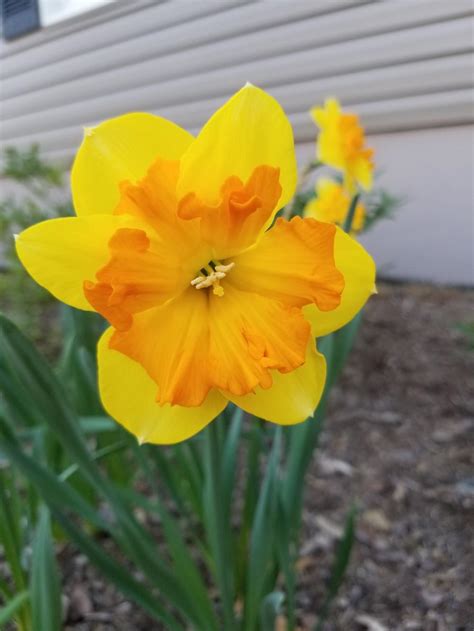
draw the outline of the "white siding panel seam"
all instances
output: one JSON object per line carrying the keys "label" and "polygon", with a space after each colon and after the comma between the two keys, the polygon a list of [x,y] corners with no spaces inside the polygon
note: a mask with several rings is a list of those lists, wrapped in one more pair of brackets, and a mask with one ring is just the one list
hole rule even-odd
{"label": "white siding panel seam", "polygon": [[[250,0],[208,0],[204,3],[191,2],[181,3],[178,11],[172,0],[165,5],[161,2],[146,4],[147,11],[141,10],[132,14],[128,20],[113,20],[107,24],[106,39],[104,39],[102,25],[88,29],[87,43],[83,41],[82,32],[75,33],[62,43],[62,51],[50,46],[43,50],[48,54],[47,63],[61,62],[65,57],[69,59],[84,54],[84,45],[88,46],[86,52],[97,55],[112,46],[128,49],[131,60],[138,40],[146,37],[152,45],[154,38],[160,51],[161,40],[154,37],[161,31],[165,31],[165,38],[175,49],[190,48],[213,39],[220,41],[244,30],[250,33],[258,30],[298,20],[302,17],[331,14],[353,6],[369,4],[377,0],[319,0],[317,4],[310,2],[291,3],[286,1],[276,4],[270,13],[262,1]],[[41,66],[41,47],[37,56],[4,61],[2,73],[4,77],[15,76]],[[199,24],[187,25],[195,20],[204,22],[206,28],[199,28]],[[218,14],[226,12],[224,22]],[[142,50],[147,50],[150,46],[144,46]],[[31,67],[27,67],[28,61]]]}
{"label": "white siding panel seam", "polygon": [[[73,124],[89,124],[127,111],[178,107],[184,102],[192,108],[195,102],[215,97],[224,98],[248,79],[270,89],[279,83],[290,84],[302,80],[309,81],[308,69],[315,79],[319,79],[323,90],[325,80],[331,82],[332,90],[340,84],[337,92],[344,96],[344,73],[347,69],[346,55],[340,55],[338,47],[332,47],[333,59],[340,64],[338,68],[333,64],[329,72],[322,63],[321,71],[317,71],[318,51],[311,51],[305,63],[297,64],[292,56],[285,64],[285,56],[236,68],[232,74],[225,69],[191,77],[158,82],[141,77],[139,85],[132,90],[127,74],[122,75],[125,82],[122,89],[116,93],[105,80],[89,81],[89,90],[84,90],[84,83],[77,82],[77,89],[66,102],[61,103],[69,88],[67,83],[57,92],[52,88],[43,91],[43,101],[35,99],[35,92],[10,104],[8,100],[2,103],[2,125],[1,136],[6,140],[57,126],[66,127]],[[464,19],[456,24],[455,37],[451,31],[453,24],[438,25],[430,38],[424,37],[415,31],[413,40],[409,39],[410,33],[403,32],[393,36],[392,45],[388,46],[384,37],[378,37],[377,46],[371,49],[370,41],[362,43],[369,49],[369,58],[377,58],[377,51],[401,51],[410,52],[406,42],[411,43],[411,57],[419,44],[426,55],[426,42],[430,43],[429,51],[438,53],[445,45],[444,52],[461,51],[461,55],[470,48],[471,29]],[[423,85],[423,64],[429,69],[434,66],[431,90],[436,90],[436,65],[440,64],[439,71],[440,88],[449,76],[449,66],[452,62],[444,62],[442,58],[436,58],[415,66],[415,72],[420,72],[419,85]],[[373,92],[382,78],[384,68],[395,84],[393,89],[403,89],[403,76],[411,73],[410,64],[403,64],[391,70],[384,60],[382,72],[368,68],[375,73]],[[461,61],[465,72],[461,87],[470,84],[471,75],[468,58],[463,57]],[[94,86],[99,90],[89,98],[85,97]],[[353,75],[359,70],[349,65],[349,69]],[[302,77],[297,76],[301,68],[305,71]],[[353,54],[347,56],[354,61],[358,57]],[[443,76],[443,69],[447,64],[448,70]],[[366,71],[370,88],[370,73]],[[363,85],[358,93],[364,95]],[[349,42],[346,46],[350,52],[351,47]],[[56,107],[47,107],[53,102]],[[402,76],[397,78],[400,69]],[[350,74],[346,79],[351,82]]]}
{"label": "white siding panel seam", "polygon": [[[309,46],[317,46],[356,39],[371,34],[388,32],[443,20],[453,19],[472,14],[472,5],[469,11],[464,0],[454,0],[448,3],[438,0],[412,0],[408,12],[403,6],[408,0],[390,0],[373,4],[360,3],[336,14],[319,15],[317,3],[305,2],[306,17],[319,18],[310,22],[309,18],[294,22],[292,15],[299,16],[292,3],[286,2],[279,4],[282,15],[286,15],[285,23],[277,27],[264,2],[236,7],[234,2],[230,10],[200,20],[204,28],[199,28],[199,24],[188,25],[181,23],[168,27],[159,39],[154,32],[145,37],[142,32],[134,33],[127,24],[128,31],[125,42],[122,28],[119,44],[109,41],[99,29],[96,35],[93,29],[89,30],[86,47],[95,41],[101,44],[102,48],[84,51],[84,42],[81,37],[81,46],[75,45],[74,52],[67,49],[71,44],[70,37],[63,44],[63,49],[55,53],[55,58],[48,57],[47,65],[66,59],[68,63],[77,56],[79,61],[74,65],[76,74],[58,75],[53,68],[48,69],[53,81],[89,73],[92,66],[97,71],[104,69],[101,50],[110,64],[123,67],[138,60],[154,58],[193,45],[205,44],[223,32],[222,38],[227,40],[237,34],[247,36],[248,45],[247,54],[252,53],[254,59],[266,54],[266,47],[260,42],[261,32],[271,27],[272,36],[281,50],[297,50]],[[23,73],[41,67],[41,55],[30,56],[31,68],[24,68]],[[158,19],[163,9],[159,5],[153,15]],[[12,74],[5,62],[3,71],[6,77]],[[255,32],[251,26],[254,22],[262,27]],[[114,46],[114,54],[106,55],[110,46]],[[21,78],[17,67],[14,74],[19,82]],[[148,29],[153,25],[153,18],[147,21]],[[219,7],[224,9],[226,4],[221,0]],[[219,58],[217,49],[215,59]],[[311,15],[307,8],[312,8]]]}
{"label": "white siding panel seam", "polygon": [[[56,41],[42,43],[35,47],[35,55],[30,55],[28,50],[22,51],[17,55],[5,58],[0,69],[0,76],[4,78],[15,76],[48,63],[70,57],[83,54],[85,46],[97,53],[102,49],[117,43],[122,44],[126,40],[141,37],[148,34],[154,35],[162,30],[166,31],[176,25],[181,26],[194,19],[218,14],[238,5],[246,5],[253,0],[208,0],[204,3],[192,2],[183,2],[178,12],[172,1],[168,0],[164,2],[156,2],[139,10],[131,11],[125,15],[112,16],[111,22],[95,24],[89,27],[85,26],[86,38],[82,29],[69,34],[65,38],[60,33],[55,40],[60,39],[60,45],[55,47]],[[146,18],[148,12],[158,17],[158,21]]]}
{"label": "white siding panel seam", "polygon": [[[45,106],[65,102],[65,95],[77,85],[75,98],[93,98],[99,92],[121,92],[114,83],[125,83],[129,89],[135,86],[140,87],[172,78],[190,77],[192,83],[193,76],[207,70],[214,70],[217,65],[224,73],[228,64],[237,65],[237,72],[247,62],[249,68],[261,64],[265,58],[249,58],[252,54],[252,41],[237,38],[224,42],[223,46],[213,45],[197,47],[190,56],[188,51],[143,60],[128,68],[121,66],[102,73],[97,71],[89,76],[77,77],[69,59],[69,67],[65,67],[63,72],[55,75],[54,68],[47,66],[26,76],[4,81],[2,98],[4,102],[25,95],[28,102],[35,98],[35,91],[42,92]],[[307,73],[324,71],[337,73],[338,69],[330,62],[337,58],[340,66],[347,66],[356,70],[360,67],[374,67],[411,59],[418,59],[465,52],[472,50],[472,22],[468,19],[458,19],[439,24],[412,28],[381,35],[377,34],[356,40],[347,40],[341,44],[319,45],[309,42],[309,48],[297,52],[290,50],[286,55],[293,55],[295,63],[294,73],[299,77],[303,68]],[[286,57],[273,41],[268,41],[267,64],[285,63]],[[314,58],[307,67],[306,62],[310,57]],[[78,58],[79,69],[81,64]]]}

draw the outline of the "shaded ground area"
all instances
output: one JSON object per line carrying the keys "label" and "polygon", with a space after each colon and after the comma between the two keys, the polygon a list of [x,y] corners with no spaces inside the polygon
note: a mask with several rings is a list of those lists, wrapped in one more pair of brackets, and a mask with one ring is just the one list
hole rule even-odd
{"label": "shaded ground area", "polygon": [[310,608],[312,586],[320,584],[320,578],[327,570],[327,548],[336,536],[351,498],[357,499],[361,512],[357,529],[357,542],[347,578],[336,604],[330,629],[337,631],[366,628],[370,631],[394,630],[451,631],[472,630],[474,626],[473,582],[474,482],[473,452],[474,408],[474,352],[458,329],[458,324],[474,318],[473,292],[418,286],[382,285],[378,296],[368,306],[360,335],[348,366],[334,394],[319,459],[310,475],[306,519],[308,538],[303,548],[304,581],[308,591],[306,606]]}
{"label": "shaded ground area", "polygon": [[[474,477],[472,442],[474,427],[474,351],[469,349],[469,340],[457,329],[459,324],[473,319],[474,292],[417,285],[382,285],[368,306],[359,339],[343,377],[334,394],[319,455],[310,474],[304,520],[306,533],[300,560],[301,581],[299,601],[302,629],[312,629],[313,612],[321,601],[322,585],[328,576],[333,551],[352,500],[356,500],[360,508],[356,546],[347,578],[334,606],[328,631],[417,631],[469,631],[474,628],[474,608],[472,600]],[[158,629],[96,576],[83,557],[69,558],[64,568],[67,579],[68,609],[68,628],[77,631]]]}

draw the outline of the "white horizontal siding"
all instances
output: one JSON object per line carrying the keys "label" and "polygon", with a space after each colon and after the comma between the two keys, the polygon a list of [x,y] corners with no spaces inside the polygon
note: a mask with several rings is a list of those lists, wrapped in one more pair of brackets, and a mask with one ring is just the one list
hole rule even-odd
{"label": "white horizontal siding", "polygon": [[334,93],[346,104],[356,106],[369,130],[384,131],[424,126],[453,124],[472,120],[469,103],[472,80],[472,13],[470,0],[387,0],[383,2],[363,2],[351,0],[322,0],[318,2],[207,0],[203,3],[177,2],[152,3],[141,0],[130,3],[114,3],[99,13],[94,22],[78,21],[76,31],[65,25],[66,36],[61,37],[57,26],[50,38],[38,33],[38,46],[20,47],[13,53],[9,44],[3,44],[1,118],[1,143],[25,147],[37,141],[48,155],[69,158],[80,139],[81,127],[130,110],[147,110],[161,114],[194,131],[227,96],[248,80],[268,89],[282,102],[294,122],[296,138],[303,141],[315,134],[306,112],[311,105]]}
{"label": "white horizontal siding", "polygon": [[[26,148],[36,141],[49,159],[69,162],[81,139],[82,127],[130,110],[151,111],[170,118],[194,132],[229,95],[248,80],[263,87],[280,100],[290,117],[301,152],[313,156],[315,128],[308,114],[309,107],[333,94],[359,113],[377,150],[377,163],[388,172],[391,189],[411,200],[393,229],[386,223],[368,238],[382,270],[387,263],[395,277],[473,283],[468,271],[472,253],[472,186],[468,123],[473,123],[473,5],[471,0],[138,0],[119,0],[99,9],[11,42],[0,42],[1,144]],[[441,247],[446,233],[450,235],[450,247]],[[450,155],[449,165],[437,156]],[[421,264],[418,254],[423,248],[425,258]]]}

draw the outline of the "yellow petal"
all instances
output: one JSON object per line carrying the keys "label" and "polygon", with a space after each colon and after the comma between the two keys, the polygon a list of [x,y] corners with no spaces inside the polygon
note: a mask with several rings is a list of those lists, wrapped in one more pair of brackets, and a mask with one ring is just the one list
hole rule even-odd
{"label": "yellow petal", "polygon": [[337,269],[343,274],[345,282],[340,305],[334,310],[325,312],[321,311],[314,305],[309,305],[303,308],[304,315],[311,323],[313,334],[317,337],[325,335],[340,328],[350,321],[358,313],[374,290],[375,284],[375,264],[372,258],[362,246],[356,240],[349,236],[341,229],[337,228],[335,243],[335,261]]}
{"label": "yellow petal", "polygon": [[372,189],[373,183],[373,165],[370,158],[361,157],[356,163],[354,167],[354,176],[364,190],[369,191]]}
{"label": "yellow petal", "polygon": [[35,281],[53,294],[57,299],[79,309],[93,310],[83,292],[84,281],[95,278],[96,271],[108,262],[110,255],[108,243],[115,230],[125,225],[130,220],[110,215],[98,215],[87,217],[74,217],[54,219],[36,224],[22,232],[16,239],[16,249],[21,262]]}
{"label": "yellow petal", "polygon": [[282,191],[276,210],[286,204],[293,195],[297,179],[297,171],[293,137],[291,126],[282,108],[273,97],[256,87],[248,84],[238,92],[210,118],[197,137],[182,157],[178,191],[180,199],[193,192],[203,204],[213,206],[218,204],[220,200],[221,187],[229,177],[236,176],[243,182],[247,181],[256,167],[264,165],[280,169],[280,183]]}
{"label": "yellow petal", "polygon": [[98,345],[99,388],[102,402],[107,412],[130,432],[136,436],[141,443],[145,442],[161,444],[170,444],[182,441],[199,432],[225,408],[227,401],[220,393],[214,390],[210,392],[202,405],[198,407],[184,407],[177,405],[159,405],[156,401],[157,386],[141,365],[119,352],[109,348],[109,342],[114,330],[110,327],[102,336]]}
{"label": "yellow petal", "polygon": [[112,213],[119,200],[119,182],[126,180],[134,182],[144,177],[148,169],[157,158],[161,157],[172,160],[179,159],[194,138],[189,133],[168,120],[146,113],[131,113],[108,120],[93,128],[86,128],[83,141],[78,151],[71,173],[71,182],[74,207],[78,215],[105,213]]}
{"label": "yellow petal", "polygon": [[283,374],[276,371],[272,371],[273,385],[268,389],[257,388],[255,392],[242,396],[229,396],[230,400],[246,411],[262,419],[283,425],[289,425],[299,423],[305,420],[313,414],[320,400],[324,387],[326,375],[326,363],[323,355],[317,352],[314,346],[310,343],[307,351],[305,364],[291,372]]}

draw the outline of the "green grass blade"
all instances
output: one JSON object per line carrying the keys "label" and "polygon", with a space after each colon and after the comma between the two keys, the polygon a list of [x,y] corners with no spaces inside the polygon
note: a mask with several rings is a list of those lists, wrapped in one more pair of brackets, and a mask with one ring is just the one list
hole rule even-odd
{"label": "green grass blade", "polygon": [[224,508],[226,519],[230,521],[231,515],[231,506],[236,478],[236,464],[239,447],[239,443],[242,430],[244,411],[237,407],[232,416],[229,428],[225,439],[223,451],[222,466],[222,480]]}
{"label": "green grass blade", "polygon": [[250,539],[250,535],[255,509],[258,499],[258,491],[260,484],[260,458],[263,441],[262,423],[256,419],[252,419],[249,435],[246,438],[246,458],[245,467],[246,475],[244,491],[244,500],[239,538],[236,542],[236,551],[235,555],[236,565],[235,573],[236,577],[236,593],[240,596],[244,596],[247,576],[246,575],[246,561],[249,553]]}
{"label": "green grass blade", "polygon": [[323,427],[328,399],[332,387],[340,375],[348,358],[357,334],[362,318],[362,311],[360,311],[351,322],[336,332],[318,341],[318,349],[325,355],[327,366],[327,378],[324,392],[314,417],[304,423],[287,429],[286,434],[289,443],[286,467],[286,473],[283,483],[283,492],[285,511],[290,518],[294,516],[292,528],[295,534],[299,531],[303,488],[305,475],[318,443],[320,433]]}
{"label": "green grass blade", "polygon": [[129,570],[120,565],[107,554],[97,544],[59,510],[54,510],[53,515],[63,529],[81,552],[86,555],[95,566],[101,571],[105,578],[120,589],[120,591],[134,601],[155,619],[164,623],[167,630],[174,631],[185,631],[185,629],[161,603],[156,594],[144,585],[135,580]]}
{"label": "green grass blade", "polygon": [[265,593],[265,589],[269,573],[273,570],[272,566],[276,515],[278,480],[278,469],[281,453],[282,434],[281,427],[277,427],[274,431],[274,438],[273,443],[255,511],[251,532],[244,614],[244,631],[254,631],[257,624],[260,605]]}
{"label": "green grass blade", "polygon": [[346,519],[343,536],[337,548],[336,554],[331,573],[330,581],[326,598],[321,609],[318,621],[314,628],[314,631],[322,631],[324,624],[327,619],[331,605],[335,598],[341,586],[349,563],[352,550],[355,539],[355,523],[357,514],[357,510],[354,506],[350,511]]}
{"label": "green grass blade", "polygon": [[263,599],[260,610],[260,623],[261,631],[275,631],[277,618],[281,611],[285,596],[282,592],[276,591],[269,594]]}
{"label": "green grass blade", "polygon": [[34,347],[8,319],[0,314],[0,388],[9,404],[13,407],[22,410],[26,409],[35,411],[36,422],[40,420],[46,424],[68,452],[74,461],[80,465],[82,471],[97,490],[105,491],[106,487],[100,470],[91,459],[79,428],[78,420],[67,400],[64,391],[49,366]]}
{"label": "green grass blade", "polygon": [[287,627],[288,631],[293,631],[296,625],[296,616],[295,612],[296,600],[296,573],[295,568],[297,553],[297,547],[294,539],[289,516],[286,515],[282,496],[279,492],[277,512],[278,516],[276,522],[276,544],[278,560],[285,584],[286,590],[286,598],[287,604],[286,609]]}
{"label": "green grass blade", "polygon": [[69,485],[61,481],[44,467],[36,462],[33,458],[22,452],[12,436],[5,432],[5,426],[0,423],[0,434],[2,438],[2,450],[7,455],[11,462],[17,466],[30,483],[36,487],[43,498],[49,505],[61,507],[66,506],[92,523],[99,529],[106,529],[107,525],[92,505],[87,502]]}
{"label": "green grass blade", "polygon": [[220,450],[218,423],[223,420],[221,416],[205,429],[205,479],[203,499],[206,533],[214,564],[213,569],[220,592],[226,631],[232,631],[236,626],[234,611],[234,584],[231,531],[231,526],[223,511],[224,501],[221,474],[221,462],[222,454]]}
{"label": "green grass blade", "polygon": [[21,591],[27,587],[26,576],[21,564],[22,546],[21,528],[20,521],[15,515],[12,509],[12,495],[17,493],[14,480],[10,477],[6,471],[0,471],[0,542],[3,547],[6,560],[8,562],[16,590]]}
{"label": "green grass blade", "polygon": [[160,502],[159,511],[163,527],[163,531],[169,551],[172,557],[176,574],[181,577],[182,583],[186,586],[186,590],[192,595],[197,615],[200,621],[201,627],[209,631],[218,631],[219,627],[215,615],[212,603],[209,597],[209,592],[190,553],[186,544],[180,533],[180,525],[170,514]]}
{"label": "green grass blade", "polygon": [[24,590],[19,592],[0,609],[0,628],[4,628],[7,623],[16,618],[17,615],[21,610],[27,602],[29,598],[29,594],[28,590]]}
{"label": "green grass blade", "polygon": [[[103,448],[98,450],[92,454],[92,459],[97,461],[102,459],[110,455],[121,451],[127,447],[128,443],[122,440],[115,443],[109,445]],[[59,475],[59,479],[62,481],[66,481],[73,475],[80,470],[79,466],[76,464],[72,464]]]}
{"label": "green grass blade", "polygon": [[49,512],[43,505],[38,522],[33,545],[30,587],[32,614],[32,631],[59,631],[61,627],[61,600],[60,583],[56,565],[52,539]]}

